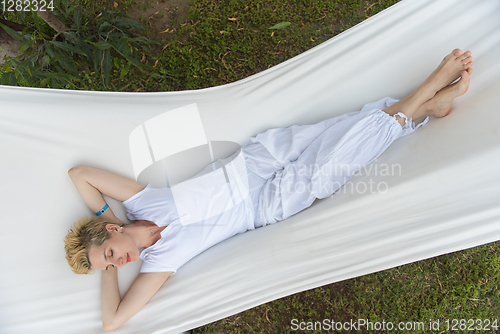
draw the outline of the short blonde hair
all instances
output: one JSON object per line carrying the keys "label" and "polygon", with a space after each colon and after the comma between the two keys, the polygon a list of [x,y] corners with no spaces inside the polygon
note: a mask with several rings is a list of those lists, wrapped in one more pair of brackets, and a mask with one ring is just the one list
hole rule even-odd
{"label": "short blonde hair", "polygon": [[95,272],[91,269],[91,265],[88,254],[88,250],[90,246],[100,246],[112,235],[104,228],[108,224],[115,224],[119,226],[124,226],[125,224],[121,222],[113,222],[101,217],[85,217],[76,222],[69,231],[64,240],[66,255],[66,259],[73,272],[77,274],[87,274]]}

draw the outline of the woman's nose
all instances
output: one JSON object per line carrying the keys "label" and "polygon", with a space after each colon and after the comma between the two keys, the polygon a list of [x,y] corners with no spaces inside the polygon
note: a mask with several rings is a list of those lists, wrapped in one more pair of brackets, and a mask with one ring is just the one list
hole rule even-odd
{"label": "woman's nose", "polygon": [[124,262],[123,257],[119,257],[121,258],[117,258],[115,264],[117,267],[121,267],[125,264],[125,260]]}

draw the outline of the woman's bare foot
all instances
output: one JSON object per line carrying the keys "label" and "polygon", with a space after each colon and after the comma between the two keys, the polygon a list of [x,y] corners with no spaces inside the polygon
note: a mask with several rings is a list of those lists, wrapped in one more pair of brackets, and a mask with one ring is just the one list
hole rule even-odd
{"label": "woman's bare foot", "polygon": [[[437,94],[440,90],[445,91],[439,99],[435,99],[432,103],[440,101],[440,105],[449,100],[448,104],[451,109],[451,103],[455,97],[464,94],[468,87],[469,80],[469,76],[472,72],[472,58],[470,50],[464,53],[459,49],[455,49],[450,54],[445,57],[441,63],[421,85],[410,95],[382,110],[392,116],[402,111],[407,117],[415,120],[423,116],[434,114],[429,107],[438,108],[440,111],[436,113],[442,117],[449,113],[449,110],[442,111],[443,106],[437,106],[429,103]],[[454,96],[457,92],[456,89],[461,90],[465,83],[467,84],[464,92],[458,95]],[[405,122],[403,118],[395,116],[399,123],[403,126]],[[451,84],[462,75],[462,79],[455,84]],[[448,86],[454,88],[448,90]]]}
{"label": "woman's bare foot", "polygon": [[415,114],[414,119],[417,119],[423,116],[429,115],[433,115],[437,117],[445,117],[450,113],[452,105],[453,100],[458,97],[466,93],[468,89],[470,81],[469,75],[472,73],[472,68],[462,72],[460,80],[457,82],[440,90],[434,97],[422,105],[419,109]]}
{"label": "woman's bare foot", "polygon": [[470,50],[464,53],[459,49],[455,49],[450,54],[446,56],[438,67],[431,74],[417,90],[419,92],[423,95],[431,98],[439,91],[460,77],[462,72],[472,67],[473,63]]}
{"label": "woman's bare foot", "polygon": [[[473,70],[473,68],[471,67],[467,69],[466,72],[468,72],[469,76],[472,74]],[[455,80],[451,83],[449,84],[451,85],[457,82],[459,80]],[[449,85],[443,88],[443,89],[449,86]],[[461,77],[457,78],[458,79]],[[439,91],[438,92],[439,94]]]}

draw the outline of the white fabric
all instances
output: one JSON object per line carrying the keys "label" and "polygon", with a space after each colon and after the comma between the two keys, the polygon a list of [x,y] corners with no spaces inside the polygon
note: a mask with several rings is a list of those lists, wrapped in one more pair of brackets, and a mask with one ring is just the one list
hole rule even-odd
{"label": "white fabric", "polygon": [[175,204],[174,198],[170,188],[153,188],[148,184],[145,189],[139,192],[122,203],[127,211],[126,215],[128,219],[132,221],[137,220],[146,220],[155,222],[159,226],[166,226],[175,221],[180,219]]}
{"label": "white fabric", "polygon": [[[78,276],[72,273],[64,259],[63,240],[70,225],[80,217],[92,214],[82,201],[66,174],[70,167],[82,164],[103,168],[128,177],[134,178],[129,142],[132,131],[149,119],[183,106],[196,104],[209,145],[191,149],[196,159],[183,165],[184,151],[150,167],[169,180],[189,172],[183,179],[193,176],[209,163],[234,151],[250,137],[272,128],[314,123],[361,108],[366,103],[388,95],[399,99],[412,92],[450,51],[457,47],[474,53],[474,71],[469,92],[456,100],[451,114],[443,119],[432,119],[415,133],[395,141],[381,156],[365,168],[333,196],[316,202],[309,208],[282,222],[234,236],[198,255],[177,271],[145,307],[116,333],[178,333],[293,293],[500,239],[500,169],[500,120],[499,105],[500,3],[496,0],[405,0],[315,48],[271,69],[232,84],[197,91],[158,93],[88,92],[0,86],[0,169],[3,176],[0,191],[1,224],[0,243],[0,329],[7,333],[101,333],[100,292],[100,275]],[[120,292],[124,294],[142,266],[139,260],[119,270]],[[363,192],[361,186],[371,181],[386,187],[375,193]],[[109,200],[110,206],[120,219],[127,219],[122,204]],[[387,176],[385,166],[391,167]]]}
{"label": "white fabric", "polygon": [[[141,268],[140,272],[164,272],[171,271],[175,274],[178,269],[188,261],[198,254],[210,247],[238,233],[245,232],[248,228],[245,219],[239,216],[233,214],[233,220],[223,221],[224,225],[220,224],[214,224],[213,219],[207,219],[205,222],[184,226],[178,221],[172,223],[161,232],[161,239],[151,246],[143,250],[140,254],[140,258],[144,261]],[[227,212],[241,212],[244,211],[235,207]],[[219,216],[229,216],[223,214]],[[242,220],[245,224],[241,224]]]}
{"label": "white fabric", "polygon": [[[127,218],[151,220],[160,226],[168,226],[161,233],[161,238],[153,245],[141,251],[140,257],[143,261],[140,272],[153,272],[172,271],[174,276],[178,269],[196,255],[216,244],[239,233],[254,229],[254,205],[248,191],[248,182],[245,197],[236,202],[230,195],[226,199],[225,192],[227,186],[224,177],[220,180],[219,175],[223,168],[204,175],[196,177],[174,186],[173,189],[182,188],[189,194],[184,197],[175,197],[170,188],[156,188],[148,187],[122,203],[127,211]],[[226,168],[230,168],[240,161],[242,154],[241,150],[232,157],[232,163],[227,163]],[[232,177],[232,193],[236,194],[238,189],[244,189],[245,186],[236,187],[238,179],[242,178],[238,174],[238,178]],[[226,209],[215,214],[212,208],[221,204]],[[261,187],[252,189],[259,195]],[[190,212],[187,216],[179,212]],[[192,221],[193,216],[199,217]],[[248,179],[245,172],[244,177]]]}
{"label": "white fabric", "polygon": [[[403,128],[395,118],[382,110],[398,101],[394,99],[385,98],[376,102],[367,104],[358,112],[353,112],[326,120],[313,125],[293,126],[286,128],[272,129],[249,140],[253,143],[261,143],[273,157],[253,171],[257,174],[268,176],[274,171],[274,175],[266,181],[259,199],[259,211],[256,226],[262,226],[286,219],[308,207],[317,199],[322,199],[331,195],[349,180],[355,173],[378,157],[394,140],[411,133],[416,129],[414,123],[401,113],[406,120]],[[416,127],[422,126],[423,122]],[[425,122],[430,118],[426,117]]]}
{"label": "white fabric", "polygon": [[[310,206],[315,199],[329,196],[344,184],[360,169],[375,159],[396,139],[411,132],[404,131],[398,121],[381,110],[398,101],[386,98],[368,105],[377,109],[369,110],[366,105],[362,111],[336,117],[315,124],[270,130],[249,139],[242,148],[226,159],[219,161],[221,167],[208,173],[203,172],[213,166],[208,166],[199,174],[173,187],[158,189],[148,187],[122,203],[127,211],[127,218],[133,220],[142,219],[151,220],[159,226],[168,226],[161,233],[161,238],[153,245],[141,251],[140,256],[143,262],[140,272],[160,272],[171,271],[174,275],[179,268],[195,256],[216,244],[237,234],[260,227],[282,220]],[[262,175],[272,175],[264,182],[252,178],[251,174]],[[225,168],[230,176],[228,184],[221,174]],[[184,192],[183,196],[173,196],[173,192]],[[273,152],[271,159],[263,160],[270,156],[269,150]],[[409,130],[413,131],[413,126],[409,122]]]}

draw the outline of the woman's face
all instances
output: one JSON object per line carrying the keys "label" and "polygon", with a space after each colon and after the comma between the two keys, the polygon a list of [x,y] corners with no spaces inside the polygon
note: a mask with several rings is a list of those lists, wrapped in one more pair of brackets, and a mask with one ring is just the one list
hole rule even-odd
{"label": "woman's face", "polygon": [[105,270],[112,267],[121,267],[129,262],[139,260],[139,255],[138,248],[128,234],[121,232],[121,228],[117,225],[113,224],[106,225],[106,230],[111,233],[111,237],[104,242],[101,246],[92,246],[89,250],[89,259],[93,270]]}

